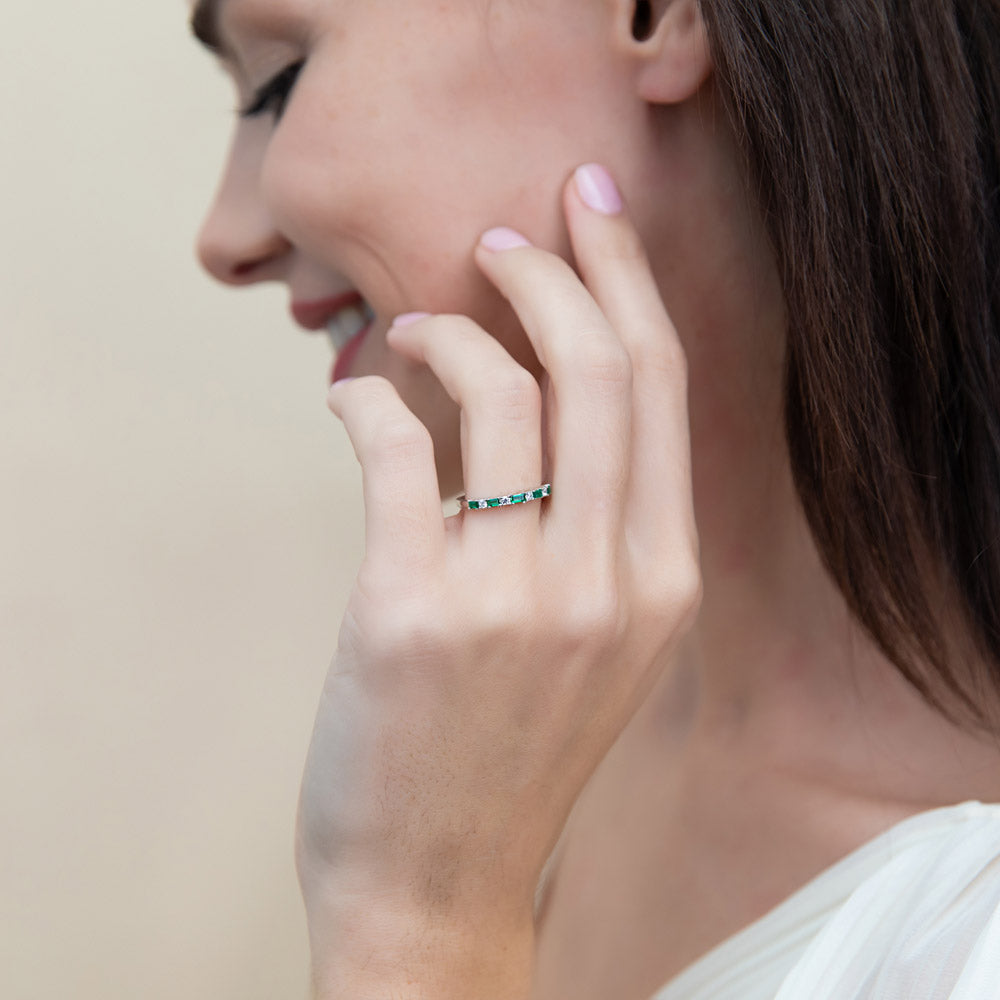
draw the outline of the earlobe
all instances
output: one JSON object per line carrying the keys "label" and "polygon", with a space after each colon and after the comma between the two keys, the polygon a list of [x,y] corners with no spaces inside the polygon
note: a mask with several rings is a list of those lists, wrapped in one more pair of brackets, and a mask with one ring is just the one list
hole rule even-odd
{"label": "earlobe", "polygon": [[670,104],[679,103],[693,96],[711,75],[712,65],[707,36],[699,0],[614,0],[618,9],[619,41],[636,61],[638,94],[650,104]]}

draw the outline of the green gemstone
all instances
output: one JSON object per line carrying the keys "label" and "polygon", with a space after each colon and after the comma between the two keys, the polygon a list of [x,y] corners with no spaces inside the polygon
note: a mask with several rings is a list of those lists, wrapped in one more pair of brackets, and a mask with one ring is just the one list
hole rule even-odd
{"label": "green gemstone", "polygon": [[512,504],[522,504],[525,500],[525,493],[520,493],[518,494],[512,494],[511,499]]}
{"label": "green gemstone", "polygon": [[538,489],[533,491],[531,495],[533,499],[541,499],[544,497],[544,493],[543,489]]}
{"label": "green gemstone", "polygon": [[500,498],[491,498],[486,501],[487,507],[494,508],[500,506]]}

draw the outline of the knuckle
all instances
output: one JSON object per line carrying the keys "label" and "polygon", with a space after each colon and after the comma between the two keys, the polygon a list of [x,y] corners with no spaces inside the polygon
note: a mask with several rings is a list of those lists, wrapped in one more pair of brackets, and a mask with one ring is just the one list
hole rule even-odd
{"label": "knuckle", "polygon": [[598,334],[586,335],[579,337],[580,349],[575,353],[572,361],[580,378],[589,383],[606,386],[613,390],[630,390],[632,381],[632,362],[627,352],[622,345],[611,340],[605,335]]}
{"label": "knuckle", "polygon": [[673,630],[687,628],[693,623],[701,604],[703,585],[700,567],[694,556],[666,564],[643,574],[639,592],[639,616],[650,622],[659,622]]}
{"label": "knuckle", "polygon": [[441,637],[435,623],[428,620],[427,616],[418,612],[413,606],[403,604],[391,614],[385,616],[376,640],[383,652],[393,661],[405,658],[405,662],[410,666],[427,659],[433,659],[441,646]]}
{"label": "knuckle", "polygon": [[687,355],[680,340],[671,328],[671,335],[660,338],[664,366],[677,379],[686,383],[688,379],[688,362]]}
{"label": "knuckle", "polygon": [[[395,593],[391,602],[386,602],[384,588],[379,587],[376,580],[370,580],[367,589],[371,596],[355,609],[355,632],[363,637],[367,654],[377,663],[389,665],[404,663],[411,667],[422,662],[433,662],[442,649],[444,632],[440,617],[428,613],[423,599],[420,595]],[[365,586],[359,577],[359,589]]]}
{"label": "knuckle", "polygon": [[504,641],[512,634],[520,634],[531,617],[529,608],[521,596],[496,589],[482,594],[467,621],[467,626],[475,633],[478,642],[487,648],[495,648],[498,643]]}
{"label": "knuckle", "polygon": [[541,392],[538,384],[534,378],[526,369],[512,365],[492,377],[487,387],[484,400],[485,408],[502,414],[505,418],[513,420],[530,420],[539,418],[541,410]]}
{"label": "knuckle", "polygon": [[690,624],[697,615],[700,608],[703,594],[703,579],[697,560],[692,558],[686,561],[684,566],[675,574],[673,601],[675,612],[682,624]]}
{"label": "knuckle", "polygon": [[592,588],[575,594],[563,609],[561,631],[569,651],[576,652],[585,649],[600,651],[609,650],[619,644],[625,634],[626,626],[619,596],[616,590],[609,586]]}
{"label": "knuckle", "polygon": [[433,455],[433,448],[429,432],[414,418],[409,418],[403,415],[388,415],[372,423],[369,450],[371,458],[380,463],[390,464],[423,462]]}
{"label": "knuckle", "polygon": [[688,366],[687,357],[679,340],[671,330],[659,328],[653,331],[650,336],[639,338],[639,343],[633,348],[633,364],[636,371],[648,376],[686,384],[688,375]]}

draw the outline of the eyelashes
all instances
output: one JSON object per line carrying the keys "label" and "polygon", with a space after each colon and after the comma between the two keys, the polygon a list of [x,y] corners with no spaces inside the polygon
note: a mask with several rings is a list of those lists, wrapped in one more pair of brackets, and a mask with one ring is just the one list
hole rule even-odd
{"label": "eyelashes", "polygon": [[251,118],[270,113],[278,120],[284,111],[298,77],[304,65],[304,59],[285,67],[256,91],[250,103],[238,112],[241,118]]}

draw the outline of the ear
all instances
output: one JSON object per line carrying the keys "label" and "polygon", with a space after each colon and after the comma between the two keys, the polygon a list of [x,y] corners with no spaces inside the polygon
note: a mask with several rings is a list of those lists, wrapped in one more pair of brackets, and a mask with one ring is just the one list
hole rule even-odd
{"label": "ear", "polygon": [[711,75],[712,65],[707,36],[699,0],[611,0],[615,8],[615,26],[617,43],[636,63],[638,94],[650,104],[670,104],[679,103],[693,96]]}

